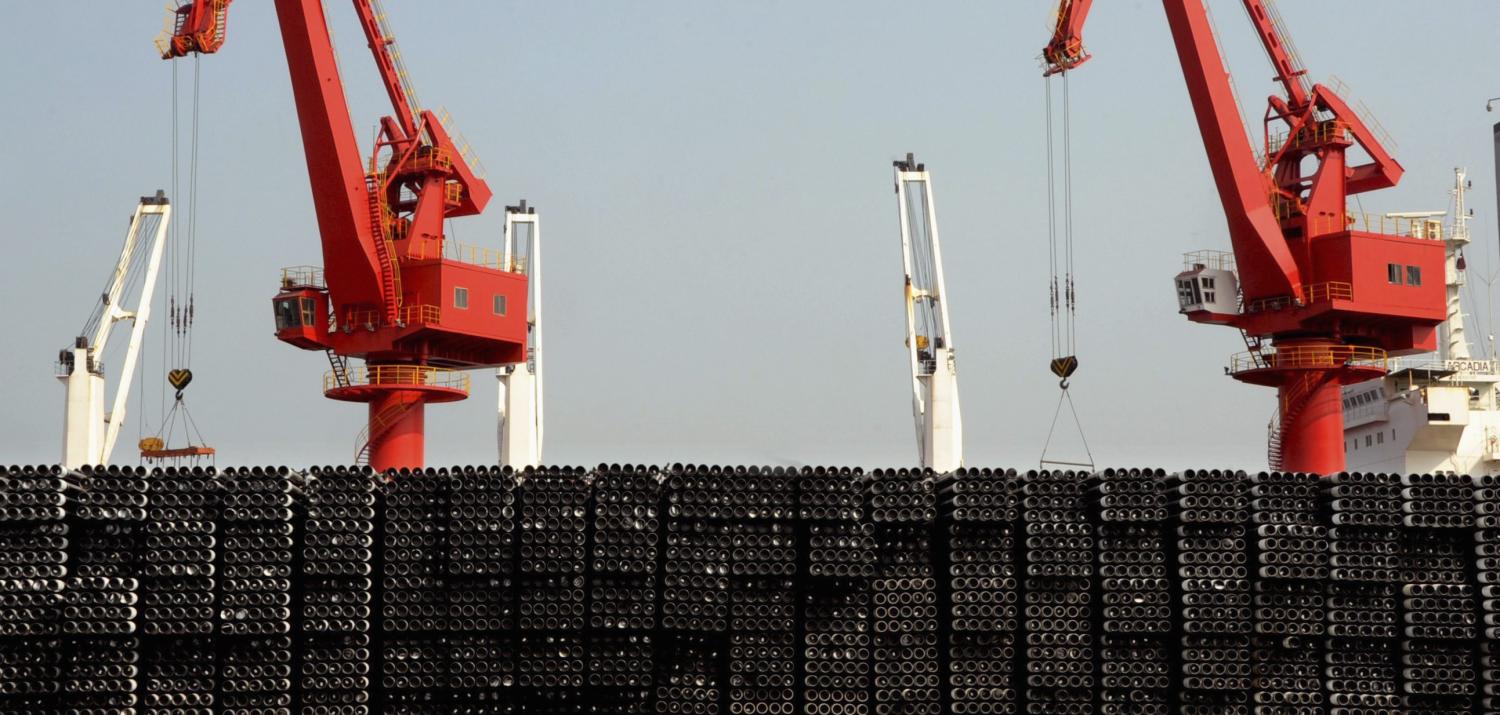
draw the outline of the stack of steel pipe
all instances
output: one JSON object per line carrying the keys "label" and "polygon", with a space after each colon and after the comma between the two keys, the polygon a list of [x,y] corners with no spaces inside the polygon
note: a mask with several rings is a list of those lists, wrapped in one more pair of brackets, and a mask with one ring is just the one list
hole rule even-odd
{"label": "stack of steel pipe", "polygon": [[567,467],[551,467],[523,474],[518,501],[520,508],[520,606],[518,623],[522,637],[517,683],[522,689],[526,712],[566,712],[584,684],[586,603],[585,579],[591,490],[586,470]]}
{"label": "stack of steel pipe", "polygon": [[222,493],[214,470],[168,468],[152,474],[148,480],[148,516],[146,526],[144,562],[141,571],[141,610],[139,622],[144,639],[143,711],[147,713],[211,713],[214,708],[218,671],[215,647],[218,539]]}
{"label": "stack of steel pipe", "polygon": [[1317,475],[1287,472],[1263,472],[1251,477],[1251,520],[1255,531],[1250,543],[1253,558],[1255,631],[1252,641],[1253,711],[1258,715],[1275,715],[1288,712],[1322,712],[1325,704],[1321,684],[1327,596],[1324,587],[1329,574],[1327,528],[1319,523],[1320,493]]}
{"label": "stack of steel pipe", "polygon": [[795,610],[797,587],[796,535],[795,531],[796,497],[793,481],[784,468],[752,467],[729,474],[725,484],[729,501],[734,504],[730,564],[730,597],[727,699],[729,715],[792,715],[795,702]]}
{"label": "stack of steel pipe", "polygon": [[874,708],[875,715],[938,715],[941,710],[937,589],[932,537],[937,508],[931,471],[901,470],[874,470],[865,481],[871,521],[875,524],[876,576],[871,580]]}
{"label": "stack of steel pipe", "polygon": [[145,469],[112,467],[87,470],[67,476],[76,489],[69,505],[70,539],[62,623],[64,663],[61,708],[79,712],[133,711],[139,703],[139,664],[138,611],[147,499]]}
{"label": "stack of steel pipe", "polygon": [[1171,633],[1172,614],[1165,543],[1162,526],[1166,518],[1166,498],[1162,489],[1163,471],[1146,469],[1106,470],[1090,480],[1098,517],[1094,525],[1096,539],[1099,624],[1098,630],[1100,707],[1103,714],[1166,715],[1171,681],[1167,639]]}
{"label": "stack of steel pipe", "polygon": [[219,589],[219,644],[223,657],[221,671],[221,704],[224,712],[236,715],[279,715],[293,711],[293,633],[291,600],[293,596],[293,561],[300,534],[293,512],[294,494],[301,490],[285,468],[236,468],[225,471]]}
{"label": "stack of steel pipe", "polygon": [[446,582],[447,528],[449,521],[449,479],[435,470],[423,469],[387,474],[383,496],[384,520],[379,559],[382,577],[381,612],[382,681],[386,712],[419,713],[445,713],[447,672],[446,622],[448,611]]}
{"label": "stack of steel pipe", "polygon": [[586,686],[596,697],[596,706],[620,713],[647,712],[652,691],[654,632],[657,626],[657,589],[662,480],[658,469],[617,465],[601,465],[596,471],[594,483],[593,535],[589,565],[589,639]]}
{"label": "stack of steel pipe", "polygon": [[1095,687],[1092,589],[1094,552],[1093,530],[1087,521],[1088,497],[1085,491],[1087,474],[1069,471],[1041,471],[1029,473],[1022,487],[1022,507],[1025,526],[1023,591],[1025,608],[1022,626],[1026,641],[1025,712],[1041,715],[1081,715],[1092,712]]}
{"label": "stack of steel pipe", "polygon": [[367,715],[371,710],[372,593],[374,589],[374,526],[376,515],[376,479],[368,469],[326,468],[311,470],[306,502],[301,569],[302,652],[300,666],[302,707],[336,715]]}
{"label": "stack of steel pipe", "polygon": [[1343,473],[1322,479],[1321,483],[1328,520],[1330,578],[1327,584],[1327,636],[1324,646],[1324,684],[1330,715],[1354,715],[1401,712],[1402,700],[1398,691],[1398,583],[1400,579],[1401,520],[1402,500],[1399,482],[1394,475],[1366,473]]}
{"label": "stack of steel pipe", "polygon": [[60,468],[13,466],[0,471],[0,709],[9,712],[44,712],[51,708],[60,686],[61,622],[69,535],[64,506],[66,502]]}
{"label": "stack of steel pipe", "polygon": [[1410,713],[1472,713],[1478,696],[1475,648],[1479,631],[1476,593],[1468,574],[1474,538],[1473,486],[1468,475],[1410,475],[1401,477],[1404,531],[1402,600],[1403,630],[1401,661],[1405,710]]}
{"label": "stack of steel pipe", "polygon": [[801,586],[802,639],[801,688],[798,711],[810,715],[869,715],[871,679],[870,583],[875,574],[873,527],[865,517],[863,490],[855,479],[863,475],[857,470],[818,467],[804,468],[798,478],[798,514],[803,532],[799,539],[808,568]]}
{"label": "stack of steel pipe", "polygon": [[515,712],[515,691],[515,586],[517,479],[510,467],[466,467],[453,469],[450,495],[447,560],[449,612],[449,704],[452,712],[470,714]]}
{"label": "stack of steel pipe", "polygon": [[1247,546],[1247,528],[1249,520],[1249,479],[1242,471],[1188,471],[1169,480],[1171,507],[1177,525],[1175,545],[1181,615],[1181,635],[1179,656],[1179,712],[1185,715],[1242,715],[1249,712],[1252,601]]}
{"label": "stack of steel pipe", "polygon": [[735,514],[744,507],[735,503],[727,488],[728,473],[724,467],[689,465],[672,469],[664,486],[667,507],[661,614],[661,624],[668,642],[658,643],[658,653],[664,648],[674,654],[666,664],[658,660],[655,701],[659,712],[705,714],[718,712],[725,682],[718,663],[726,651],[724,640],[727,633],[729,612],[729,578]]}
{"label": "stack of steel pipe", "polygon": [[1474,575],[1479,585],[1480,626],[1478,651],[1479,663],[1479,710],[1483,712],[1500,712],[1500,476],[1472,476],[1474,484]]}
{"label": "stack of steel pipe", "polygon": [[962,468],[937,480],[938,521],[947,540],[946,548],[938,548],[940,581],[941,601],[947,603],[948,658],[947,703],[955,715],[1012,714],[1016,712],[1015,670],[1018,586],[1015,554],[1020,482],[1014,471]]}

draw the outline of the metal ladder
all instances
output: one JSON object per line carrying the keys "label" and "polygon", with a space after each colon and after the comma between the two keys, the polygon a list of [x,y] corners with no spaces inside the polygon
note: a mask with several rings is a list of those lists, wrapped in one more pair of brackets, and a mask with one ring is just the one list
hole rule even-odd
{"label": "metal ladder", "polygon": [[338,387],[349,387],[351,383],[349,376],[348,357],[338,355],[330,349],[325,351],[331,367],[331,372],[334,377],[335,383]]}

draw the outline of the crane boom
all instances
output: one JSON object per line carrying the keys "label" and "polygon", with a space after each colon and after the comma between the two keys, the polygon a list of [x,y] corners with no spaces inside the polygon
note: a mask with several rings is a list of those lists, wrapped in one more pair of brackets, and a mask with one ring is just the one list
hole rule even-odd
{"label": "crane boom", "polygon": [[913,413],[921,466],[942,473],[951,472],[963,465],[962,424],[957,386],[955,355],[947,308],[939,237],[930,176],[925,166],[916,162],[911,153],[895,163],[895,191],[897,196],[905,277],[906,317],[906,343],[912,379]]}
{"label": "crane boom", "polygon": [[[67,469],[108,463],[125,417],[133,376],[148,322],[171,218],[171,204],[160,190],[155,196],[141,198],[133,215],[122,250],[107,287],[82,335],[78,336],[73,346],[60,352],[58,376],[66,387],[62,464]],[[117,324],[128,319],[132,325],[111,408],[104,412],[105,393],[107,388],[103,358],[110,337]],[[138,284],[135,297],[127,295],[126,287]],[[133,299],[134,309],[123,307]]]}
{"label": "crane boom", "polygon": [[1082,31],[1092,5],[1093,0],[1062,0],[1057,12],[1055,27],[1052,37],[1042,54],[1045,68],[1044,76],[1064,73],[1088,61],[1091,57],[1084,47],[1082,39]]}
{"label": "crane boom", "polygon": [[363,160],[356,139],[322,3],[299,0],[276,0],[275,4],[300,127],[325,264],[324,271],[329,292],[343,302],[375,305],[382,301],[379,260],[368,209],[370,200]]}
{"label": "crane boom", "polygon": [[1225,67],[1202,0],[1165,0],[1164,5],[1195,115],[1228,224],[1230,242],[1243,277],[1240,285],[1247,301],[1288,295],[1301,300],[1302,276],[1274,214],[1266,181],[1243,125],[1228,72]]}
{"label": "crane boom", "polygon": [[522,200],[517,206],[506,206],[505,232],[508,237],[507,245],[513,247],[517,253],[510,258],[529,279],[528,320],[528,360],[501,368],[498,372],[498,440],[500,464],[520,469],[541,464],[543,452],[543,379],[540,221],[535,209]]}

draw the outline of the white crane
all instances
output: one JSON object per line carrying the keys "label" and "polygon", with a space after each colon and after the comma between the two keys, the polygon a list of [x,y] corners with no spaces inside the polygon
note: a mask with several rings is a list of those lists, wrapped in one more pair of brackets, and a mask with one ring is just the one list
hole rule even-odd
{"label": "white crane", "polygon": [[894,162],[905,277],[906,315],[906,340],[912,377],[913,408],[921,466],[942,473],[957,469],[963,464],[962,431],[953,342],[948,318],[938,230],[930,176],[924,165],[917,163],[911,153],[904,160]]}
{"label": "white crane", "polygon": [[[132,217],[123,248],[109,281],[88,321],[72,347],[60,351],[57,375],[66,387],[62,466],[68,469],[108,463],[124,420],[132,378],[148,320],[171,215],[171,205],[159,190],[154,197],[142,197]],[[103,357],[115,325],[127,320],[132,323],[128,346],[121,364],[111,409],[106,416],[104,410],[106,382]],[[124,306],[134,292],[135,309]],[[145,253],[141,253],[143,243],[148,243]]]}
{"label": "white crane", "polygon": [[527,360],[498,369],[498,435],[500,464],[519,468],[539,465],[542,458],[543,434],[542,363],[542,288],[539,216],[523,199],[518,206],[507,206],[505,214],[505,250],[515,252],[505,257],[506,264],[528,277],[527,316]]}

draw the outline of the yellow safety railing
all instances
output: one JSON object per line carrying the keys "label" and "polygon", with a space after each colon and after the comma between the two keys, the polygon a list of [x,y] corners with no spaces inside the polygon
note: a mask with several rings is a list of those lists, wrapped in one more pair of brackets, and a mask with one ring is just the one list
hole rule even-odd
{"label": "yellow safety railing", "polygon": [[1340,300],[1352,300],[1352,283],[1332,281],[1304,286],[1304,299],[1310,303],[1323,301]]}
{"label": "yellow safety railing", "polygon": [[1387,352],[1378,348],[1362,346],[1291,346],[1277,348],[1272,351],[1251,351],[1231,356],[1229,371],[1235,373],[1258,369],[1276,368],[1287,369],[1338,367],[1348,365],[1389,369],[1389,358]]}
{"label": "yellow safety railing", "polygon": [[1267,154],[1273,156],[1289,145],[1294,148],[1323,144],[1343,137],[1348,128],[1346,124],[1336,120],[1328,120],[1305,126],[1294,133],[1284,132],[1273,135],[1268,139]]}
{"label": "yellow safety railing", "polygon": [[525,260],[514,256],[507,262],[503,251],[495,249],[460,243],[455,241],[448,240],[443,242],[443,258],[461,262],[514,273],[525,273]]}
{"label": "yellow safety railing", "polygon": [[[1352,283],[1332,281],[1305,285],[1303,289],[1303,305],[1334,300],[1353,300]],[[1245,307],[1245,312],[1252,313],[1290,308],[1297,305],[1289,295],[1270,298],[1264,298],[1249,302]]]}
{"label": "yellow safety railing", "polygon": [[[418,365],[368,365],[349,369],[348,374],[348,386],[433,387],[452,389],[468,393],[470,388],[470,377],[465,371]],[[326,392],[343,386],[331,370],[324,374],[323,385]]]}
{"label": "yellow safety railing", "polygon": [[1354,93],[1345,81],[1336,75],[1330,75],[1326,85],[1336,94],[1352,107],[1359,117],[1375,136],[1378,141],[1390,152],[1394,154],[1398,151],[1399,146],[1393,137],[1364,102],[1360,100],[1354,99]]}
{"label": "yellow safety railing", "polygon": [[1231,271],[1236,271],[1235,255],[1231,252],[1215,250],[1198,250],[1184,253],[1184,270],[1191,270],[1203,268]]}
{"label": "yellow safety railing", "polygon": [[430,147],[425,150],[421,150],[409,161],[408,168],[414,171],[434,169],[445,172],[451,170],[452,164],[452,157],[449,151],[441,147]]}
{"label": "yellow safety railing", "polygon": [[1338,233],[1347,230],[1441,241],[1440,231],[1435,237],[1427,227],[1427,219],[1391,216],[1379,214],[1347,212],[1343,217],[1333,216],[1318,216],[1309,218],[1311,234],[1315,236],[1332,233]]}
{"label": "yellow safety railing", "polygon": [[457,204],[461,202],[463,194],[463,188],[461,184],[455,181],[451,181],[444,184],[444,194],[445,202],[449,204]]}
{"label": "yellow safety railing", "polygon": [[303,266],[283,267],[281,278],[281,285],[284,289],[308,287],[322,289],[327,288],[323,268],[318,266]]}
{"label": "yellow safety railing", "polygon": [[[441,323],[439,306],[429,304],[404,305],[397,311],[403,325],[437,325]],[[356,309],[346,311],[346,325],[353,327],[366,327],[370,328],[389,327],[383,323],[382,319],[383,312],[375,309]]]}
{"label": "yellow safety railing", "polygon": [[472,146],[460,131],[456,127],[451,115],[445,107],[440,107],[436,115],[440,123],[449,135],[460,156],[476,177],[483,179],[486,174],[486,170]]}

